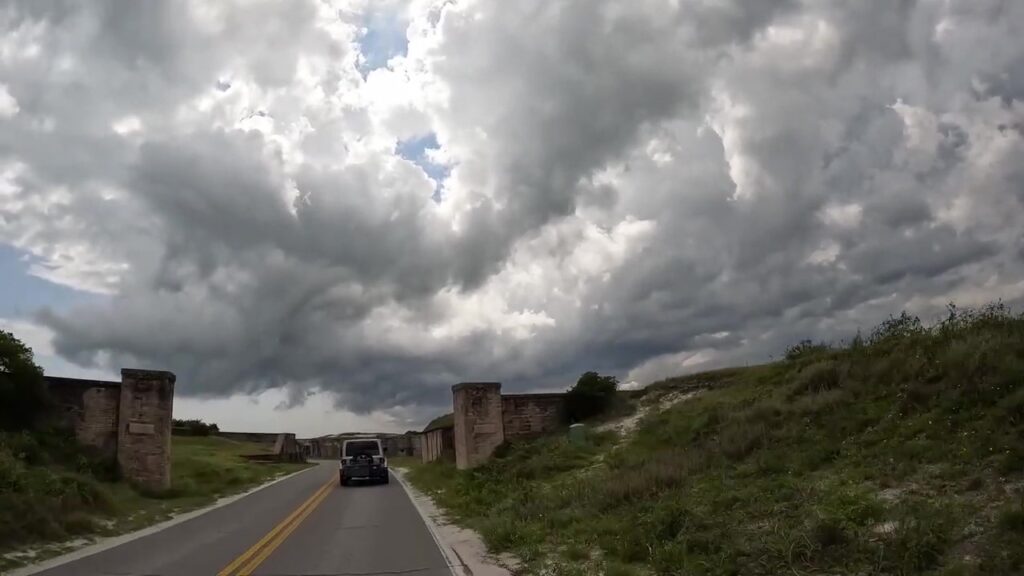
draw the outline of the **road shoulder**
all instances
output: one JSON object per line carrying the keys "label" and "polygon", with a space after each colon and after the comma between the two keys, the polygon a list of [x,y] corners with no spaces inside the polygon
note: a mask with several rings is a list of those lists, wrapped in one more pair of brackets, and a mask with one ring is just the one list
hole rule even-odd
{"label": "road shoulder", "polygon": [[481,538],[476,532],[447,522],[443,514],[428,495],[424,494],[411,485],[404,477],[404,470],[392,467],[391,471],[403,488],[419,513],[442,553],[454,576],[510,576],[514,574],[503,564],[512,565],[516,564],[514,558],[509,557],[498,560],[489,554]]}

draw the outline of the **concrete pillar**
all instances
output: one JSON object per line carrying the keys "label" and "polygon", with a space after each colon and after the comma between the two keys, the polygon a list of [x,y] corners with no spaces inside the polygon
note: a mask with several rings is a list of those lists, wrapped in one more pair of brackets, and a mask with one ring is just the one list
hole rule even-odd
{"label": "concrete pillar", "polygon": [[148,490],[159,491],[168,489],[170,485],[172,411],[175,379],[175,375],[169,372],[132,369],[123,369],[119,410],[117,458],[122,475],[130,482]]}
{"label": "concrete pillar", "polygon": [[457,469],[472,468],[486,461],[497,447],[504,442],[502,419],[501,384],[496,382],[483,382],[479,383],[463,383],[453,386],[454,436]]}

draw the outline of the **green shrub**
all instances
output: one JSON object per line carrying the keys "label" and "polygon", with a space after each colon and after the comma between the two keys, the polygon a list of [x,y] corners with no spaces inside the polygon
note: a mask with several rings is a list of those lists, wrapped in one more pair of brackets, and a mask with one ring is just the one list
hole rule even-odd
{"label": "green shrub", "polygon": [[573,422],[579,422],[599,415],[607,411],[614,404],[617,392],[618,380],[613,376],[602,376],[595,372],[585,372],[577,382],[566,394],[566,416]]}
{"label": "green shrub", "polygon": [[23,430],[37,425],[45,416],[50,402],[41,368],[34,363],[32,350],[9,332],[0,330],[0,430]]}
{"label": "green shrub", "polygon": [[911,315],[904,311],[897,317],[891,316],[874,329],[868,339],[868,345],[876,346],[883,343],[905,340],[924,335],[926,331],[918,317]]}
{"label": "green shrub", "polygon": [[796,361],[823,353],[828,351],[832,348],[826,343],[815,343],[809,339],[805,339],[787,348],[783,357],[788,361]]}
{"label": "green shrub", "polygon": [[196,436],[207,436],[219,432],[219,428],[217,424],[213,423],[207,423],[199,419],[173,419],[173,428],[181,430],[187,435]]}

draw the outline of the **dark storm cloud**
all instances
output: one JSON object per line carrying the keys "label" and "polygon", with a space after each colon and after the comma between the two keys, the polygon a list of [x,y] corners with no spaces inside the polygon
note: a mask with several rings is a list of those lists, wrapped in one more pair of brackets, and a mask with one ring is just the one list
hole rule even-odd
{"label": "dark storm cloud", "polygon": [[[358,6],[299,3],[27,3],[8,6],[1,15],[0,79],[20,110],[0,121],[3,240],[45,259],[60,282],[111,294],[106,303],[39,317],[55,331],[57,352],[81,364],[138,365],[174,369],[185,395],[219,395],[285,386],[288,404],[302,403],[314,387],[334,391],[339,404],[358,411],[443,405],[452,382],[500,378],[511,389],[561,386],[586,368],[644,380],[700,367],[766,359],[800,338],[844,338],[905,306],[928,316],[949,299],[1019,298],[1022,284],[1020,170],[1022,108],[1019,79],[1024,50],[1013,29],[1024,23],[1021,4],[991,1],[756,2],[642,1],[626,10],[620,2],[417,3],[409,8],[409,55],[364,76],[358,68]],[[394,154],[398,142],[425,132],[436,134],[441,162],[452,171],[434,202],[435,184],[419,167]]]}

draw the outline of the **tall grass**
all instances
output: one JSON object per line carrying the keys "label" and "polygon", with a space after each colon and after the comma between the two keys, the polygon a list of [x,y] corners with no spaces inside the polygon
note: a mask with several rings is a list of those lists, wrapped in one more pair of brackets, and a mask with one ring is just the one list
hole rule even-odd
{"label": "tall grass", "polygon": [[977,310],[950,309],[948,317],[931,327],[904,313],[844,347],[804,344],[779,363],[675,380],[653,387],[654,394],[712,379],[716,385],[697,397],[645,418],[632,441],[616,449],[605,446],[575,447],[555,438],[515,448],[477,470],[457,473],[438,464],[415,470],[411,479],[432,492],[455,517],[481,530],[489,546],[522,554],[530,570],[569,574],[589,561],[591,573],[630,566],[659,574],[1024,574],[1019,487],[1024,483],[1024,318],[997,304]]}
{"label": "tall grass", "polygon": [[80,450],[65,431],[43,431],[38,433],[14,432],[0,434],[0,545],[8,546],[41,539],[57,539],[90,531],[95,528],[95,515],[105,516],[114,512],[114,502],[102,481],[111,479],[111,464],[91,458],[88,453]]}
{"label": "tall grass", "polygon": [[[117,533],[143,526],[166,517],[175,512],[201,505],[223,495],[243,490],[283,473],[301,469],[303,465],[291,463],[272,464],[254,463],[242,459],[240,455],[261,450],[261,446],[211,437],[174,437],[172,448],[172,481],[170,490],[150,494],[117,479],[113,462],[94,459],[87,450],[81,449],[67,431],[37,431],[0,434],[0,551],[16,549],[22,546],[63,540],[73,536]],[[16,565],[8,559],[0,558],[0,571]]]}

